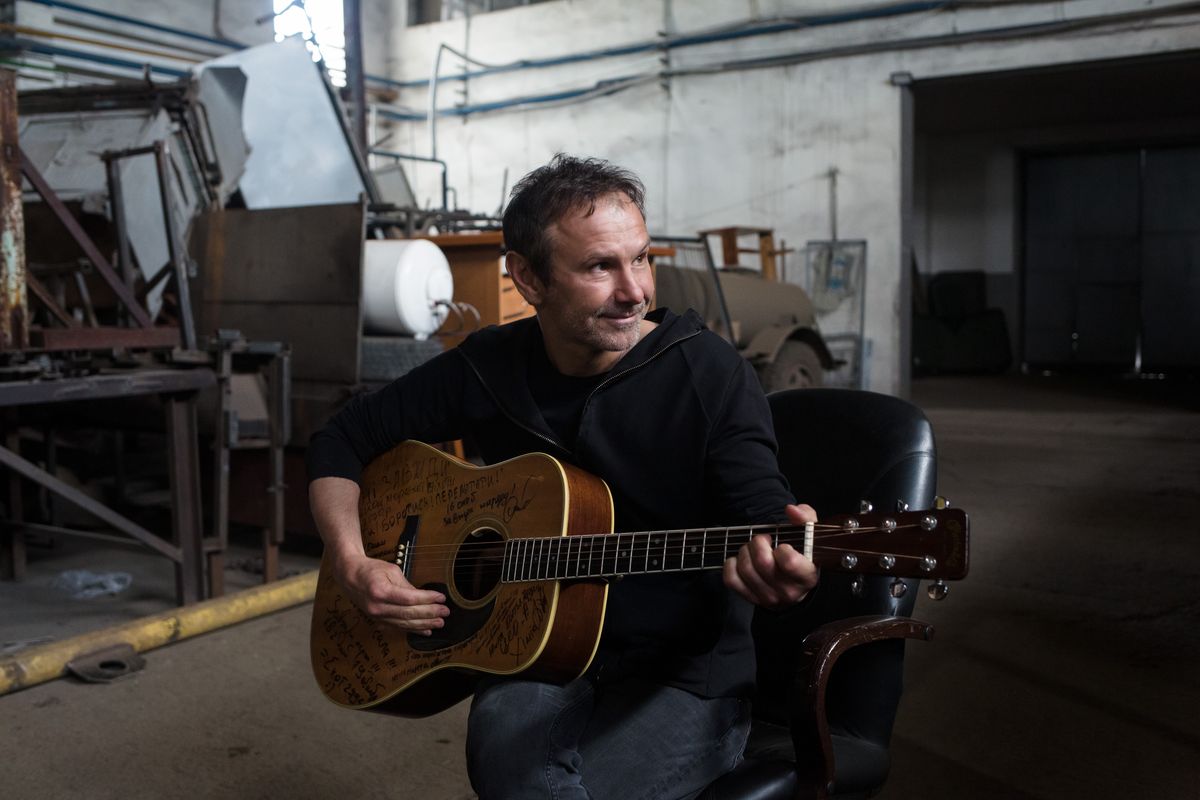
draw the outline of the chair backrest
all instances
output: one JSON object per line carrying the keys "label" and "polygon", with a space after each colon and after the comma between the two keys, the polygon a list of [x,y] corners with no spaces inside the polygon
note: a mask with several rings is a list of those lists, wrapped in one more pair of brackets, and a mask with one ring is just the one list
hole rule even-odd
{"label": "chair backrest", "polygon": [[[932,429],[921,409],[896,397],[863,391],[839,389],[799,389],[768,395],[779,445],[779,465],[797,499],[814,507],[819,515],[858,512],[863,499],[879,510],[894,509],[899,500],[915,510],[933,506],[936,484],[936,456]],[[860,595],[851,590],[852,575],[826,573],[807,600],[785,612],[757,611],[753,624],[758,661],[758,699],[754,716],[786,725],[784,699],[792,685],[801,642],[808,632],[832,620],[865,615],[910,615],[916,600],[918,580],[906,580],[907,589],[901,597],[893,597],[891,576],[866,576]],[[889,640],[844,655],[830,683],[827,705],[831,728],[887,747],[901,690],[903,643]]]}

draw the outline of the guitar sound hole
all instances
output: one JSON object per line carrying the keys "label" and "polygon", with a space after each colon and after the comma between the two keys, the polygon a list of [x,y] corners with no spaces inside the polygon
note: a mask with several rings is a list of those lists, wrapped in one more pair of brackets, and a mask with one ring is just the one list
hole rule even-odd
{"label": "guitar sound hole", "polygon": [[496,530],[485,528],[473,532],[463,541],[455,555],[453,571],[455,587],[463,598],[468,601],[477,601],[487,596],[500,583],[504,548],[504,538]]}

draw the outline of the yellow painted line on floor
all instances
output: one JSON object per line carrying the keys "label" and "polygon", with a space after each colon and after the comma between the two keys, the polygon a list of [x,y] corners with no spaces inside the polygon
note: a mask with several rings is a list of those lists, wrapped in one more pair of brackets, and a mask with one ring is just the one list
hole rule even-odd
{"label": "yellow painted line on floor", "polygon": [[66,675],[66,665],[77,657],[122,644],[128,644],[137,652],[142,652],[307,602],[314,598],[318,572],[314,571],[157,614],[117,626],[30,648],[0,662],[0,696]]}

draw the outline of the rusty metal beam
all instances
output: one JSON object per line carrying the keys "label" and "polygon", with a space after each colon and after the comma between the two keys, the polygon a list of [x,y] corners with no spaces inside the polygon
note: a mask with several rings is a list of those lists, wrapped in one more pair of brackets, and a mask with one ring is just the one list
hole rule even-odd
{"label": "rusty metal beam", "polygon": [[178,604],[183,605],[203,600],[206,593],[206,577],[199,465],[196,402],[194,393],[165,394],[168,443],[168,465],[174,538],[180,555],[175,564],[177,596]]}
{"label": "rusty metal beam", "polygon": [[28,314],[25,281],[26,275],[23,208],[21,198],[21,157],[17,136],[17,97],[14,72],[0,69],[0,349],[24,349],[28,342]]}
{"label": "rusty metal beam", "polygon": [[118,267],[127,286],[133,287],[136,280],[135,268],[133,263],[128,235],[128,226],[125,213],[123,193],[120,177],[118,160],[111,153],[103,153],[102,157],[105,163],[110,209],[117,239],[118,255]]}
{"label": "rusty metal beam", "polygon": [[[79,327],[80,323],[59,305],[49,290],[32,272],[26,272],[26,284],[28,289],[47,309],[52,315],[69,328]],[[25,345],[28,346],[28,337]]]}
{"label": "rusty metal beam", "polygon": [[[24,537],[8,527],[2,527],[0,531],[0,580],[23,580],[26,570],[26,549]],[[22,487],[20,479],[14,472],[7,475],[7,518],[16,522],[24,517]],[[6,446],[13,451],[18,450],[20,441],[15,412],[8,410],[0,418],[4,422],[3,440]]]}
{"label": "rusty metal beam", "polygon": [[33,328],[30,333],[30,349],[52,351],[75,350],[104,350],[118,348],[147,349],[170,349],[180,345],[180,330],[174,327],[154,327],[150,328],[84,327],[80,326],[68,328]]}
{"label": "rusty metal beam", "polygon": [[0,530],[30,533],[40,533],[52,536],[58,536],[62,535],[104,542],[115,545],[124,546],[140,550],[144,547],[143,543],[135,539],[127,537],[101,533],[94,531],[72,528],[67,528],[60,525],[53,525],[5,519],[0,521]]}
{"label": "rusty metal beam", "polygon": [[155,142],[154,149],[159,184],[160,198],[170,263],[173,269],[178,306],[180,327],[185,349],[196,350],[197,343],[190,296],[186,249],[178,239],[170,203],[170,172],[166,145],[162,142]]}
{"label": "rusty metal beam", "polygon": [[159,393],[200,391],[214,385],[216,381],[212,370],[207,368],[126,370],[75,378],[65,378],[58,380],[19,380],[0,383],[0,407],[124,397]]}
{"label": "rusty metal beam", "polygon": [[148,313],[137,301],[132,292],[116,273],[54,191],[47,183],[36,167],[18,146],[22,172],[94,266],[136,322],[144,328],[152,327],[153,323]]}

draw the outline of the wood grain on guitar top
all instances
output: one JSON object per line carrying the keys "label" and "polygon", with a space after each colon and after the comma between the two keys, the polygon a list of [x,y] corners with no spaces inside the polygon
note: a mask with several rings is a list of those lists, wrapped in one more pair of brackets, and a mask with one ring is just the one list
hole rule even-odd
{"label": "wood grain on guitar top", "polygon": [[513,674],[521,671],[539,679],[565,681],[583,673],[594,654],[603,623],[607,584],[596,580],[499,582],[499,566],[505,540],[611,532],[614,512],[608,488],[601,480],[543,454],[530,454],[483,469],[469,465],[426,445],[407,441],[370,464],[363,472],[359,512],[367,555],[404,564],[411,584],[444,592],[450,612],[446,627],[427,638],[375,621],[357,609],[342,592],[323,559],[314,606],[311,634],[313,671],[323,694],[339,705],[414,716],[436,713],[470,695],[474,680],[467,673]]}

